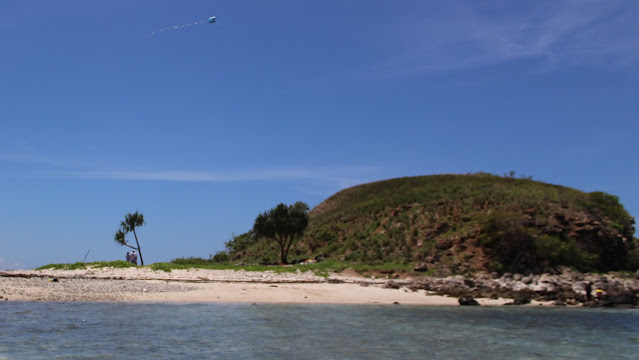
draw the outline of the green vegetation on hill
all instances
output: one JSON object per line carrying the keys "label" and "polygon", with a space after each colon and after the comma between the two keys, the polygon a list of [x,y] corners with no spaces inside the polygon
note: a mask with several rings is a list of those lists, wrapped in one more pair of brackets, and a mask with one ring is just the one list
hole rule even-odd
{"label": "green vegetation on hill", "polygon": [[318,262],[300,263],[283,266],[279,266],[252,264],[246,264],[242,263],[238,264],[229,263],[228,261],[218,262],[212,259],[206,259],[189,257],[174,259],[169,263],[157,263],[150,266],[152,270],[160,270],[169,271],[172,269],[187,269],[192,268],[222,270],[262,271],[272,271],[277,273],[298,272],[312,271],[316,274],[328,277],[328,273],[339,273],[347,269],[351,269],[358,272],[371,272],[391,273],[410,270],[410,266],[389,263],[373,265],[367,264],[353,264],[345,262],[336,261],[335,259],[328,259]]}
{"label": "green vegetation on hill", "polygon": [[[171,262],[167,262],[154,263],[150,265],[138,267],[138,268],[148,268],[155,271],[160,271],[171,272],[172,270],[191,269],[200,269],[246,271],[253,271],[257,272],[270,271],[277,273],[291,273],[311,271],[322,276],[328,276],[328,273],[338,273],[347,268],[352,268],[357,271],[367,271],[371,270],[386,271],[392,272],[406,269],[403,267],[392,264],[386,264],[379,266],[351,266],[350,264],[338,262],[331,259],[320,262],[282,266],[274,266],[250,264],[233,264],[226,261],[221,262],[211,259],[206,259],[193,257],[173,259]],[[137,267],[134,264],[119,260],[117,261],[102,261],[87,263],[78,262],[74,263],[66,263],[50,264],[36,268],[35,270],[45,270],[49,269],[58,270],[74,270],[92,268],[102,268],[106,267],[121,268]]]}
{"label": "green vegetation on hill", "polygon": [[[502,272],[541,272],[563,265],[586,271],[634,270],[639,264],[637,241],[634,237],[634,220],[621,205],[617,197],[601,192],[586,193],[571,188],[543,183],[527,178],[504,177],[481,173],[469,175],[440,175],[400,178],[360,185],[336,193],[311,211],[309,225],[304,237],[291,251],[292,260],[325,256],[348,263],[377,265],[387,263],[420,265],[420,269],[442,274],[465,273],[483,270]],[[256,239],[252,232],[235,237],[227,243],[228,252],[223,254],[234,261],[269,263],[277,260],[277,251],[271,242]]]}

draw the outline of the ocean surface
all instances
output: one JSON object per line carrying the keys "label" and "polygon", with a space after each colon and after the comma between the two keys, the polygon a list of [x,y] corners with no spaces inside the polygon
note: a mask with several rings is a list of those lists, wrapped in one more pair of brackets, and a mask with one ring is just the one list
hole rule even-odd
{"label": "ocean surface", "polygon": [[424,307],[399,305],[376,306],[249,304],[147,304],[113,303],[0,302],[0,359],[301,359],[639,359],[639,311],[553,308],[484,307]]}

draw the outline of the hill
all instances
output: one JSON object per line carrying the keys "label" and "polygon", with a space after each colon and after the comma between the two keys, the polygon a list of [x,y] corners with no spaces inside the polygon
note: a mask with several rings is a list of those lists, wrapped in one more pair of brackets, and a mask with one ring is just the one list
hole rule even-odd
{"label": "hill", "polygon": [[[634,237],[634,221],[615,196],[600,192],[586,193],[572,188],[544,183],[525,178],[503,177],[481,173],[468,175],[439,175],[399,178],[360,185],[338,192],[309,212],[310,222],[304,237],[291,252],[292,257],[305,258],[323,255],[345,262],[374,264],[393,263],[414,265],[416,269],[438,275],[461,274],[483,270],[499,272],[538,273],[562,266],[568,266],[583,271],[635,270],[639,265],[637,241]],[[270,259],[274,251],[271,243],[247,240],[244,247],[234,240],[228,243],[232,258]]]}

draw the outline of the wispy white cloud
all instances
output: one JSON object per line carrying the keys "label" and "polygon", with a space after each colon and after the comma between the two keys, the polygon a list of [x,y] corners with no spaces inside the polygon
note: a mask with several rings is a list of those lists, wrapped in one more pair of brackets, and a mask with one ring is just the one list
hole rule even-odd
{"label": "wispy white cloud", "polygon": [[213,182],[217,183],[228,182],[291,181],[302,181],[308,183],[328,184],[332,187],[344,188],[368,181],[379,179],[385,169],[381,167],[356,165],[348,166],[332,166],[268,167],[214,171],[210,170],[140,170],[118,169],[100,169],[100,165],[91,162],[52,156],[44,156],[28,154],[0,154],[0,162],[11,162],[29,166],[30,170],[23,173],[30,177],[40,177],[64,179],[106,180],[127,181],[155,181],[178,182]]}
{"label": "wispy white cloud", "polygon": [[272,181],[296,181],[303,180],[329,182],[343,186],[347,186],[361,179],[365,179],[380,171],[380,168],[368,166],[342,166],[340,167],[318,167],[257,169],[226,171],[177,171],[173,170],[157,171],[124,171],[120,170],[106,171],[86,171],[64,172],[57,173],[55,176],[59,177],[81,179],[112,180],[145,181],[196,182],[237,182]]}
{"label": "wispy white cloud", "polygon": [[563,66],[585,65],[590,66],[623,66],[634,65],[639,58],[639,21],[639,2],[623,0],[571,0],[515,2],[511,1],[478,2],[451,0],[399,26],[400,30],[394,39],[397,45],[387,44],[392,55],[373,66],[372,71],[390,76],[405,76],[445,71],[457,71],[521,60],[535,61],[539,66],[550,70]]}

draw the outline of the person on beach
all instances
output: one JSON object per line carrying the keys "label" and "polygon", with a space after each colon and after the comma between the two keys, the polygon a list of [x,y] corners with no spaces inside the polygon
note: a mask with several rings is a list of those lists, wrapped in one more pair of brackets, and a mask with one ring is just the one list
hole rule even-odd
{"label": "person on beach", "polygon": [[131,256],[129,252],[127,252],[126,255],[126,262],[131,262]]}
{"label": "person on beach", "polygon": [[592,283],[590,282],[589,281],[586,285],[585,289],[586,301],[590,302],[592,299],[591,293],[592,291]]}
{"label": "person on beach", "polygon": [[130,258],[131,256],[131,263],[135,264],[137,267],[137,255],[135,251],[136,250],[134,250],[131,255]]}

